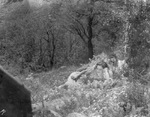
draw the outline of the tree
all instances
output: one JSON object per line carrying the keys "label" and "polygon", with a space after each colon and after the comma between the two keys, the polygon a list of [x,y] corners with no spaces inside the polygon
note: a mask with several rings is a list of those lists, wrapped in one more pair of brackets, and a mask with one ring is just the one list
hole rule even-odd
{"label": "tree", "polygon": [[107,7],[112,5],[106,2],[95,0],[85,0],[71,1],[67,0],[62,2],[58,4],[60,4],[61,13],[58,14],[60,17],[61,24],[65,29],[78,36],[82,40],[84,44],[87,48],[88,52],[88,58],[92,58],[94,54],[93,39],[97,38],[100,33],[104,31],[105,31],[110,35],[115,38],[116,38],[115,32],[109,29],[109,22],[111,19],[111,13]]}
{"label": "tree", "polygon": [[123,12],[125,14],[124,23],[124,39],[123,37],[124,43],[124,48],[126,52],[126,54],[128,54],[129,67],[135,70],[136,72],[141,73],[143,72],[141,71],[146,71],[143,69],[147,69],[149,65],[148,66],[149,62],[148,62],[149,57],[148,57],[150,53],[149,54],[149,49],[150,45],[148,41],[149,39],[149,23],[148,23],[150,19],[148,13],[149,15],[149,4],[144,1],[140,0],[141,1],[131,0],[127,0],[129,1],[125,1],[123,5],[122,3],[122,7],[124,7]]}

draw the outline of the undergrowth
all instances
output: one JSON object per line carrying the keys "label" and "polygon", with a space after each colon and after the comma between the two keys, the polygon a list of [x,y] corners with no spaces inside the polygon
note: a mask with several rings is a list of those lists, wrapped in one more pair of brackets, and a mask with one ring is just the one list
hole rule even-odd
{"label": "undergrowth", "polygon": [[[33,91],[34,104],[44,102],[44,106],[35,111],[34,117],[42,117],[40,116],[49,117],[66,117],[72,113],[76,112],[88,117],[150,117],[150,86],[143,84],[138,80],[130,80],[130,77],[125,77],[121,74],[125,73],[121,71],[117,72],[110,81],[104,80],[100,80],[102,79],[97,80],[95,79],[100,78],[98,71],[94,72],[90,78],[96,78],[92,81],[91,81],[85,85],[83,85],[79,88],[69,89],[67,90],[56,87],[64,83],[66,79],[69,74],[78,68],[70,68],[66,69],[67,70],[57,70],[46,73],[41,74],[36,78],[30,80],[24,81],[29,85],[33,85],[29,89]],[[105,55],[99,55],[94,58],[87,66],[92,67],[94,64],[109,58]],[[70,116],[73,117],[75,116]]]}

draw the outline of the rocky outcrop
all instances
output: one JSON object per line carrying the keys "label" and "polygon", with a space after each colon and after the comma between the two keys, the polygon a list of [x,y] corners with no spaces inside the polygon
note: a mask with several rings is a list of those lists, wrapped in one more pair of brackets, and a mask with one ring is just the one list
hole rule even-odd
{"label": "rocky outcrop", "polygon": [[115,78],[114,74],[120,74],[120,70],[121,71],[125,68],[123,67],[127,67],[126,61],[124,60],[117,60],[117,58],[109,58],[107,55],[103,54],[99,56],[98,56],[94,62],[89,63],[89,64],[84,66],[80,68],[76,71],[70,74],[66,82],[58,88],[65,88],[63,89],[74,88],[80,88],[82,86],[88,85],[88,83],[93,83],[93,81],[96,82],[101,81],[101,83],[106,84],[109,82],[112,82],[112,79],[116,79]]}

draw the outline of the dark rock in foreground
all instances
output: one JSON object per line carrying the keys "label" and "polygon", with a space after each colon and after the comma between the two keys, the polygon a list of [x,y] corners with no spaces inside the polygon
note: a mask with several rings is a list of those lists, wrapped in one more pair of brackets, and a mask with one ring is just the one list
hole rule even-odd
{"label": "dark rock in foreground", "polygon": [[32,112],[31,106],[30,93],[24,86],[19,83],[8,73],[1,67],[0,68],[0,117],[30,117],[32,116],[31,112]]}

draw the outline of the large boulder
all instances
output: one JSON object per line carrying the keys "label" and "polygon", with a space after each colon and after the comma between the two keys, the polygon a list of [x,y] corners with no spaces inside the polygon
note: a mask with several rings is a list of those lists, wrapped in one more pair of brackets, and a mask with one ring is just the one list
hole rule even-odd
{"label": "large boulder", "polygon": [[32,111],[31,107],[30,92],[20,83],[15,80],[13,76],[12,76],[1,67],[0,68],[0,112],[2,112],[0,116],[9,117],[31,117],[32,115],[31,116]]}

